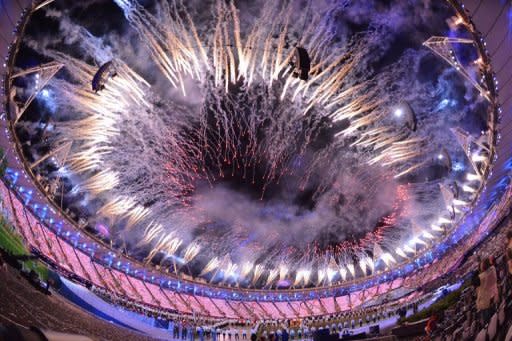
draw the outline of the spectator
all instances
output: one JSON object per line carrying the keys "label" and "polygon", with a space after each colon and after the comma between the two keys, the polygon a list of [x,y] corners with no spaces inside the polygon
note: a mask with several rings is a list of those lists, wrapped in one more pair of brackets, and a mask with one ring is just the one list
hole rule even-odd
{"label": "spectator", "polygon": [[506,245],[507,249],[508,249],[512,248],[512,230],[510,230],[509,232],[508,230],[506,237],[507,235],[507,247]]}
{"label": "spectator", "polygon": [[479,276],[480,282],[481,285],[477,288],[477,303],[476,301],[477,310],[481,315],[481,319],[483,323],[487,323],[490,318],[492,314],[493,309],[493,305],[497,303],[498,294],[497,281],[497,277],[496,270],[494,266],[490,264],[490,260],[487,258],[482,261],[481,267],[481,272]]}
{"label": "spectator", "polygon": [[434,313],[429,319],[427,322],[425,329],[426,334],[429,336],[431,336],[434,331],[436,330],[437,326],[438,319],[437,314]]}
{"label": "spectator", "polygon": [[507,258],[506,256],[507,263],[507,268],[509,277],[510,276],[512,276],[512,248],[507,248],[507,253],[506,251]]}
{"label": "spectator", "polygon": [[281,340],[284,341],[289,341],[289,335],[287,330],[285,329],[283,329],[282,334]]}
{"label": "spectator", "polygon": [[3,271],[7,271],[7,265],[3,258],[1,254],[0,255],[0,267]]}
{"label": "spectator", "polygon": [[479,272],[478,270],[474,270],[472,273],[471,278],[471,284],[475,289],[475,290],[479,287],[481,283],[480,282]]}
{"label": "spectator", "polygon": [[200,341],[204,341],[204,330],[202,326],[199,326],[195,329],[197,329],[197,333]]}

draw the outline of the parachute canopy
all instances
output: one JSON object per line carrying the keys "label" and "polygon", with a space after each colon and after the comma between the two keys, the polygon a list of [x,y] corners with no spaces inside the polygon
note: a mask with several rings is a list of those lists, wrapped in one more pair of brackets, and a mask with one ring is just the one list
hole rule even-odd
{"label": "parachute canopy", "polygon": [[405,116],[406,120],[406,125],[410,130],[415,131],[416,131],[417,125],[417,120],[416,115],[410,104],[407,102],[403,102],[402,107],[403,105],[403,109]]}
{"label": "parachute canopy", "polygon": [[297,78],[307,81],[309,76],[309,73],[311,65],[311,61],[308,53],[306,49],[302,47],[295,47],[294,55],[290,64],[293,68],[292,75]]}
{"label": "parachute canopy", "polygon": [[445,148],[442,148],[440,152],[438,153],[437,158],[438,162],[449,170],[451,170],[452,166],[452,161],[450,156]]}
{"label": "parachute canopy", "polygon": [[92,91],[97,92],[105,88],[106,83],[109,79],[114,77],[117,75],[115,66],[113,61],[109,61],[100,66],[100,67],[94,76],[92,80]]}

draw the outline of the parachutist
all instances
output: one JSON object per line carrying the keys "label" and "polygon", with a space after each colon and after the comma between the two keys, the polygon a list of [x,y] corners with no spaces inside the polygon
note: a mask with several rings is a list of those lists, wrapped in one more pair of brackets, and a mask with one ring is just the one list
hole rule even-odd
{"label": "parachutist", "polygon": [[100,67],[94,76],[92,80],[92,89],[96,94],[100,91],[105,89],[105,85],[109,79],[117,76],[117,72],[114,64],[112,60],[107,62],[100,66]]}
{"label": "parachutist", "polygon": [[306,49],[302,47],[296,47],[294,51],[294,55],[290,65],[293,69],[292,73],[293,77],[306,81],[309,79],[309,74],[311,67],[311,61],[308,53]]}

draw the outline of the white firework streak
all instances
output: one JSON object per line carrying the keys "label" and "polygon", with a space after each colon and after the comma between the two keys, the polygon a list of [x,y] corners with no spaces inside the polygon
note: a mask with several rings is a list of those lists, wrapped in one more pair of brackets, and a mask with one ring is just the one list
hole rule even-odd
{"label": "white firework streak", "polygon": [[[291,4],[280,6],[274,2],[267,2],[260,17],[245,35],[241,33],[239,13],[233,2],[217,1],[215,5],[215,24],[209,41],[202,39],[190,15],[175,3],[159,2],[163,15],[157,18],[133,0],[115,0],[150,51],[152,59],[170,84],[186,95],[185,81],[192,79],[206,89],[213,82],[211,107],[215,112],[219,133],[208,129],[204,111],[195,119],[201,123],[199,147],[181,136],[178,125],[162,129],[164,143],[159,150],[167,158],[163,167],[165,171],[166,194],[174,200],[172,207],[181,214],[180,197],[194,190],[191,179],[203,178],[209,180],[224,176],[221,165],[231,159],[241,163],[244,171],[266,159],[270,162],[264,177],[268,184],[279,179],[288,171],[285,166],[293,156],[289,149],[295,140],[289,138],[295,128],[287,123],[298,121],[321,107],[322,116],[334,122],[349,121],[348,127],[336,133],[334,146],[352,137],[351,148],[365,148],[368,166],[379,165],[392,170],[395,177],[403,176],[422,166],[420,147],[425,141],[391,125],[381,125],[388,110],[386,102],[372,87],[372,80],[351,85],[350,74],[363,56],[362,41],[341,51],[323,47],[330,36],[319,24],[318,17],[306,18],[306,14],[300,19],[307,22],[297,45],[307,49],[311,58],[310,78],[307,82],[294,78],[290,65],[294,52],[286,38],[294,29]],[[58,142],[73,141],[73,148],[66,164],[73,173],[89,175],[78,190],[87,191],[97,196],[122,184],[121,178],[130,171],[104,169],[111,160],[116,160],[115,141],[120,137],[124,121],[135,115],[159,111],[152,102],[150,84],[123,62],[115,59],[117,76],[108,80],[98,95],[87,89],[98,68],[56,52],[53,57],[64,64],[76,82],[72,83],[57,79],[51,83],[62,95],[61,104],[71,106],[83,115],[80,119],[61,124],[58,128]],[[147,200],[133,196],[135,189],[126,189],[123,194],[108,199],[97,213],[113,220],[124,220],[124,227],[129,230],[142,226],[144,233],[137,246],[153,245],[145,260],[149,262],[160,252],[170,255],[176,255],[185,241],[163,224],[163,218],[141,203]],[[279,108],[274,114],[281,119],[273,122],[274,134],[266,145],[260,145],[257,136],[259,125],[258,118],[234,116],[238,103],[229,95],[230,87],[241,82],[245,88],[263,84],[268,88],[277,88],[280,101],[291,101],[293,105]],[[253,272],[252,284],[256,283],[264,272],[262,264],[239,266],[233,263],[230,272],[239,269],[244,277]],[[182,250],[184,263],[189,263],[207,246],[196,240]],[[329,152],[317,154],[303,178],[306,183],[314,168],[328,160]],[[207,157],[218,164],[219,174],[200,174],[210,172],[202,168]],[[221,262],[214,258],[201,270],[203,275],[218,269]],[[297,273],[296,282],[309,282],[310,269]],[[271,268],[266,281],[269,286],[280,272]],[[240,152],[241,135],[248,136],[249,144]],[[161,195],[162,188],[144,192],[147,197]],[[312,139],[312,128],[306,132],[305,141]],[[216,95],[221,91],[226,95],[221,102]],[[225,107],[236,108],[229,112],[218,109]],[[330,183],[326,180],[319,188],[324,189]],[[215,143],[208,144],[207,139],[213,139]],[[299,154],[307,148],[306,142]],[[271,100],[260,105],[270,105]]]}

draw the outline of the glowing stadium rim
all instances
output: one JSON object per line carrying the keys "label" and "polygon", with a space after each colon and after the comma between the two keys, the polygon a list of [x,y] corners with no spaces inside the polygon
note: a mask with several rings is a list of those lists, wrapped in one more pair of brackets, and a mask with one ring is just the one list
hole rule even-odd
{"label": "glowing stadium rim", "polygon": [[[483,39],[475,28],[473,23],[466,13],[463,6],[455,1],[448,0],[457,13],[460,20],[459,24],[464,25],[472,35],[479,54],[478,62],[481,66],[484,74],[482,80],[488,90],[487,94],[490,104],[488,119],[489,136],[491,143],[489,154],[489,160],[495,161],[496,125],[500,110],[496,97],[497,93],[495,81],[490,63],[490,58],[486,50]],[[442,255],[446,250],[440,252],[436,255],[436,250],[428,249],[382,273],[373,273],[369,276],[344,281],[340,284],[310,288],[265,290],[248,288],[238,289],[221,285],[211,285],[190,278],[176,277],[162,271],[160,272],[174,281],[178,280],[207,288],[228,288],[233,292],[247,293],[256,292],[308,292],[312,291],[325,292],[338,288],[347,288],[357,283],[366,282],[380,283],[384,279],[391,277],[396,273],[400,274],[402,269],[406,268],[407,264],[420,263],[426,254],[430,254],[431,259],[433,254],[437,256]],[[10,47],[8,61],[8,72],[5,79],[5,97],[10,99],[12,69],[25,27],[33,11],[37,10],[41,6],[35,6],[29,11],[24,11],[24,16],[19,22],[19,27],[14,42]],[[4,105],[10,120],[9,124],[10,130],[9,136],[13,141],[18,154],[21,158],[26,172],[31,176],[39,191],[46,196],[46,193],[39,182],[35,180],[35,176],[29,164],[23,159],[20,144],[14,131],[14,122],[17,118],[10,112],[14,104],[10,101]],[[47,198],[53,204],[53,208],[62,216],[66,217],[67,223],[73,226],[76,230],[85,233],[91,239],[109,251],[109,246],[92,234],[79,227],[76,222],[60,210],[59,206]],[[480,193],[490,172],[490,165],[486,166],[478,191]],[[146,266],[137,260],[122,255],[119,259],[125,259],[133,265],[139,265],[142,269]],[[448,234],[439,244],[445,244],[450,238],[452,234]],[[467,213],[459,217],[458,224],[465,219]],[[473,206],[478,198],[478,194],[471,204]],[[99,262],[105,263],[105,260],[100,258]],[[152,276],[145,276],[149,281]],[[49,1],[44,1],[40,4],[45,4]],[[111,251],[117,254],[116,249]],[[60,237],[65,240],[64,236]]]}

